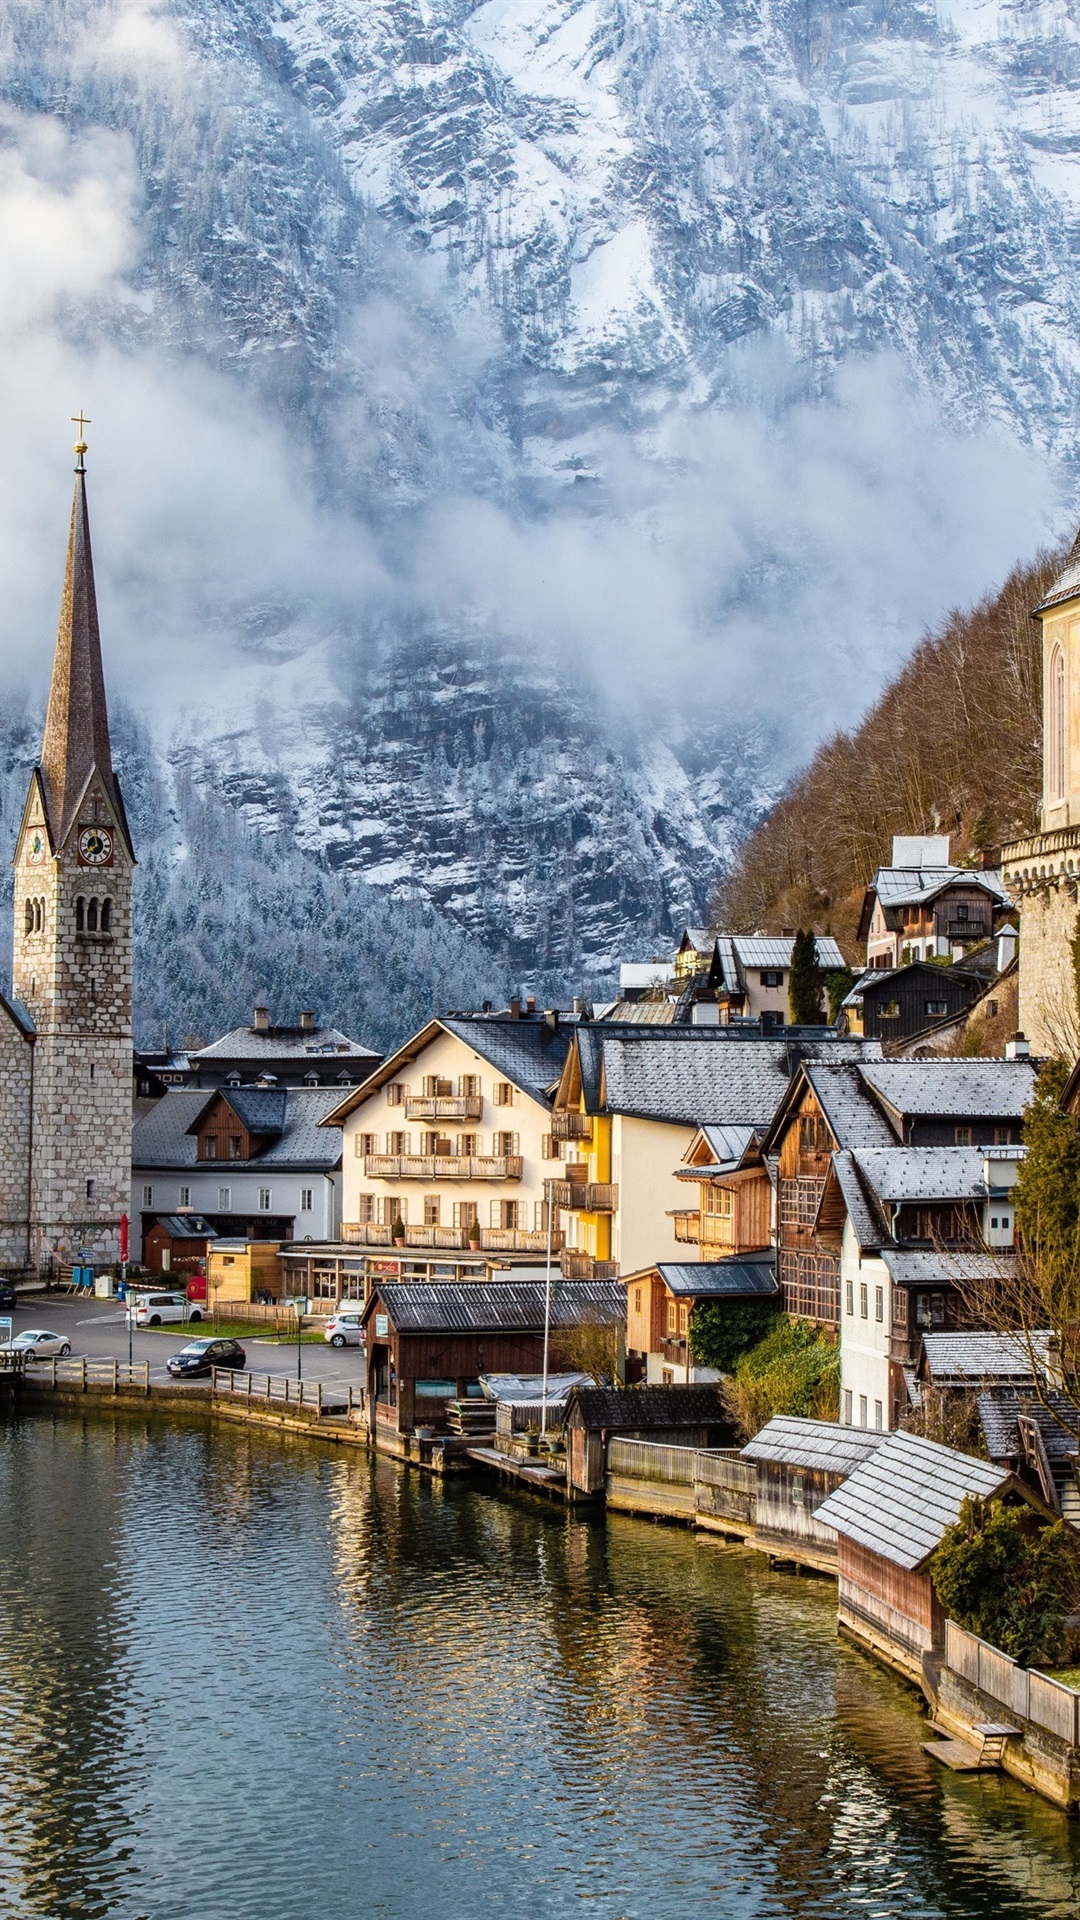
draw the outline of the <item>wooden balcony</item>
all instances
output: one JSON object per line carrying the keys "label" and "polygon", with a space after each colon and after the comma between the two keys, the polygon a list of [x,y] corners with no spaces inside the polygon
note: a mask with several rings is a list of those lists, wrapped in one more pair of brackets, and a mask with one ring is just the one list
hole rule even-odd
{"label": "wooden balcony", "polygon": [[701,1219],[699,1239],[700,1244],[728,1252],[734,1252],[736,1244],[733,1217],[704,1214]]}
{"label": "wooden balcony", "polygon": [[520,1181],[523,1173],[523,1159],[521,1155],[488,1156],[427,1155],[369,1155],[365,1157],[365,1176],[370,1179],[414,1179],[427,1181],[448,1180]]}
{"label": "wooden balcony", "polygon": [[950,920],[945,923],[944,932],[950,938],[984,941],[990,938],[990,929],[984,922],[970,920]]}
{"label": "wooden balcony", "polygon": [[553,1138],[561,1140],[590,1140],[592,1136],[592,1116],[569,1110],[559,1110],[552,1113],[551,1120],[551,1131]]}
{"label": "wooden balcony", "polygon": [[482,1115],[483,1100],[481,1095],[443,1096],[424,1095],[420,1096],[407,1095],[405,1101],[405,1114],[407,1119],[428,1120],[479,1120]]}
{"label": "wooden balcony", "polygon": [[560,1268],[562,1278],[568,1280],[615,1279],[619,1277],[618,1262],[599,1260],[588,1254],[574,1250],[566,1250],[561,1253]]}
{"label": "wooden balcony", "polygon": [[668,1335],[664,1335],[661,1340],[661,1352],[663,1360],[670,1365],[686,1366],[689,1360],[688,1343],[686,1338]]}
{"label": "wooden balcony", "polygon": [[674,1237],[677,1242],[698,1244],[701,1236],[702,1216],[698,1210],[676,1211],[672,1216],[674,1225]]}
{"label": "wooden balcony", "polygon": [[[546,1253],[548,1241],[546,1230],[480,1228],[479,1243],[471,1239],[467,1228],[436,1226],[406,1225],[404,1241],[394,1241],[392,1226],[378,1223],[345,1223],[341,1230],[342,1240],[350,1245],[383,1248],[403,1247],[466,1252],[511,1252],[541,1255]],[[566,1237],[560,1230],[552,1233],[552,1252],[561,1255]]]}
{"label": "wooden balcony", "polygon": [[618,1186],[611,1183],[594,1183],[563,1180],[551,1182],[551,1203],[558,1209],[583,1213],[610,1213],[616,1210],[618,1202]]}

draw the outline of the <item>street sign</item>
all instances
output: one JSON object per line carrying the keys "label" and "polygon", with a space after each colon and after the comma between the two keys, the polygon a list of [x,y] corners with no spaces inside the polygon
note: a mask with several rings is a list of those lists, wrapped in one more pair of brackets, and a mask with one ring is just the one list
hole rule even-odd
{"label": "street sign", "polygon": [[375,1319],[375,1330],[377,1338],[384,1338],[388,1337],[389,1325],[388,1315],[382,1314],[376,1314]]}
{"label": "street sign", "polygon": [[13,1320],[11,1316],[0,1316],[0,1345],[9,1345],[12,1339]]}

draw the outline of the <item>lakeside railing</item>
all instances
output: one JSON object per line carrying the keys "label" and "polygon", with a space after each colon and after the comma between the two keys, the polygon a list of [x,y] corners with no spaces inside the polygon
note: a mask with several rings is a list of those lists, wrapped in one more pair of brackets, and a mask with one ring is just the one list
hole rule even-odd
{"label": "lakeside railing", "polygon": [[214,1367],[211,1376],[212,1393],[217,1396],[243,1401],[247,1404],[261,1403],[314,1412],[320,1418],[332,1415],[349,1415],[354,1410],[362,1410],[365,1404],[364,1387],[345,1384],[296,1380],[289,1377]]}
{"label": "lakeside railing", "polygon": [[90,1358],[55,1357],[50,1359],[34,1359],[27,1366],[23,1375],[27,1386],[46,1386],[50,1388],[77,1387],[83,1392],[96,1389],[116,1392],[122,1388],[135,1388],[148,1393],[150,1389],[149,1362],[127,1363],[110,1357]]}
{"label": "lakeside railing", "polygon": [[1014,1714],[1061,1738],[1071,1746],[1080,1746],[1080,1692],[1035,1670],[1022,1668],[1009,1656],[948,1619],[945,1629],[946,1666]]}

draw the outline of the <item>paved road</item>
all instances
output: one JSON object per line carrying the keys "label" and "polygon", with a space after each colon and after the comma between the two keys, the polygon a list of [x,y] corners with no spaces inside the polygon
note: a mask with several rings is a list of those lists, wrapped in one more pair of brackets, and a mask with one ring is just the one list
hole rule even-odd
{"label": "paved road", "polygon": [[[71,1343],[72,1356],[128,1358],[128,1328],[123,1308],[118,1302],[82,1299],[61,1294],[22,1295],[12,1314],[13,1333],[37,1327],[63,1334]],[[304,1343],[301,1348],[302,1377],[308,1381],[363,1384],[363,1357],[361,1348],[332,1349],[328,1343]],[[152,1330],[134,1329],[131,1349],[135,1362],[150,1361],[150,1380],[169,1380],[165,1361],[189,1339],[211,1331],[203,1324],[189,1329],[181,1326]],[[255,1332],[243,1339],[249,1371],[297,1377],[297,1345],[278,1345]]]}

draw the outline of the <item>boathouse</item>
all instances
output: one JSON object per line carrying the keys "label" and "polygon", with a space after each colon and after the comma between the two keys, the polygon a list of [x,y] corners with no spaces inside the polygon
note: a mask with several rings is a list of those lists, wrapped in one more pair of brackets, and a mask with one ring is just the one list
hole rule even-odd
{"label": "boathouse", "polygon": [[718,1386],[707,1384],[686,1384],[613,1389],[578,1387],[568,1398],[565,1420],[569,1483],[578,1493],[599,1493],[605,1486],[608,1441],[613,1438],[642,1440],[683,1449],[708,1448],[731,1445],[732,1432]]}
{"label": "boathouse", "polygon": [[755,1544],[779,1559],[788,1553],[800,1563],[835,1573],[837,1565],[837,1537],[834,1528],[819,1521],[816,1514],[827,1497],[882,1444],[885,1436],[878,1432],[807,1418],[776,1416],[742,1450],[742,1458],[755,1466],[757,1475]]}
{"label": "boathouse", "polygon": [[1001,1466],[954,1451],[902,1430],[890,1434],[817,1509],[816,1521],[836,1531],[840,1631],[916,1682],[923,1682],[925,1660],[943,1649],[945,1618],[928,1570],[928,1561],[968,1498],[991,1499],[1012,1493],[1047,1512],[1037,1495]]}

